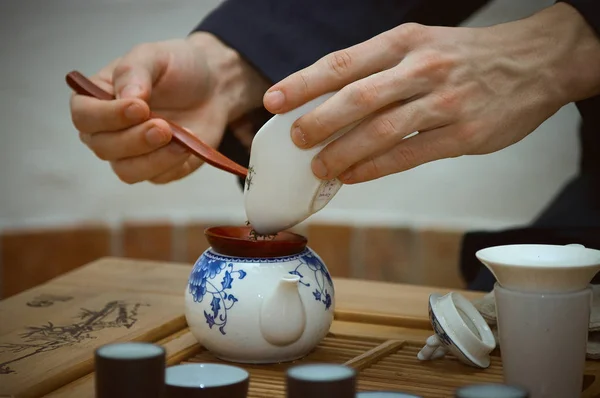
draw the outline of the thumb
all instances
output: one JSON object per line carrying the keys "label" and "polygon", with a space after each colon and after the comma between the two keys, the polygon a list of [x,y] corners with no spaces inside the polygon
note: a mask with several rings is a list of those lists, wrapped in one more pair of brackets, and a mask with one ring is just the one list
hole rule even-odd
{"label": "thumb", "polygon": [[113,71],[113,82],[116,98],[138,98],[148,101],[151,94],[153,85],[166,67],[165,54],[156,43],[151,43],[140,45],[136,47],[122,58]]}

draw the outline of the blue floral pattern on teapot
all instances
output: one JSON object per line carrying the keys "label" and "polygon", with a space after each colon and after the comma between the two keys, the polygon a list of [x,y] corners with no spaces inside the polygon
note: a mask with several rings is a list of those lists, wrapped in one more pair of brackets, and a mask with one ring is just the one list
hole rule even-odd
{"label": "blue floral pattern on teapot", "polygon": [[[297,275],[300,279],[299,283],[305,288],[311,289],[314,299],[322,303],[325,311],[330,310],[334,291],[332,279],[323,262],[307,248],[298,254],[274,258],[241,258],[219,255],[210,250],[203,253],[195,264],[189,278],[188,287],[194,301],[200,303],[206,299],[210,300],[210,311],[204,311],[205,320],[210,329],[216,326],[222,335],[226,335],[226,327],[230,312],[240,300],[231,292],[235,284],[242,283],[254,283],[247,279],[247,272],[239,268],[238,263],[282,263],[289,264],[290,269],[288,273],[292,275]],[[305,279],[308,274],[312,274],[313,284]]]}

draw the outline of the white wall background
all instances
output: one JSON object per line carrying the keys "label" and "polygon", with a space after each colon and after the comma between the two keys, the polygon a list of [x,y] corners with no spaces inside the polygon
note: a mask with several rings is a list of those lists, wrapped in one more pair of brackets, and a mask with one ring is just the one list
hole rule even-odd
{"label": "white wall background", "polygon": [[[184,36],[219,0],[104,0],[92,1],[70,0],[0,1],[0,137],[0,228],[42,226],[98,220],[117,222],[124,218],[147,219],[167,218],[179,223],[195,220],[241,222],[245,221],[241,192],[233,176],[206,166],[185,180],[165,186],[156,186],[146,183],[130,186],[119,181],[106,163],[99,160],[81,143],[71,123],[68,105],[70,92],[64,81],[64,75],[74,68],[91,75],[107,62],[129,50],[134,44]],[[329,205],[310,220],[411,225],[429,225],[466,228],[501,227],[529,221],[540,210],[575,171],[578,159],[577,130],[578,113],[573,106],[567,106],[521,143],[493,155],[441,161],[370,183],[344,187]],[[470,25],[485,25],[522,17],[554,2],[538,0],[497,0],[470,21]]]}

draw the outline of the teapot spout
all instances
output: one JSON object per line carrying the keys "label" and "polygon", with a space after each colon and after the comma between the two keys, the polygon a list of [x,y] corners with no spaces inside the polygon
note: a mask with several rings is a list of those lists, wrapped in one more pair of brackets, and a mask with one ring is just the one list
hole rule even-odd
{"label": "teapot spout", "polygon": [[304,306],[299,293],[299,286],[300,276],[288,274],[282,277],[271,295],[266,297],[262,304],[260,314],[260,328],[263,338],[271,344],[279,346],[286,346],[298,341],[304,332],[306,325],[306,315]]}

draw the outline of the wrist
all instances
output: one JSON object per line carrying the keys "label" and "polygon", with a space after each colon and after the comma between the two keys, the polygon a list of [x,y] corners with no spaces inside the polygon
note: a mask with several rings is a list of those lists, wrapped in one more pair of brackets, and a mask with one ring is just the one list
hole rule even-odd
{"label": "wrist", "polygon": [[544,41],[546,45],[542,51],[547,52],[542,56],[548,60],[547,69],[550,72],[546,75],[552,78],[546,83],[555,86],[561,106],[600,94],[600,39],[579,12],[570,5],[560,2],[546,9],[531,17],[531,28],[535,30],[536,37],[545,37]]}
{"label": "wrist", "polygon": [[233,121],[252,110],[261,107],[264,94],[271,84],[235,50],[224,43],[215,36],[207,32],[194,32],[187,39],[193,47],[199,49],[206,60],[209,73],[214,79],[213,87],[216,98],[220,99],[228,114],[228,122]]}

